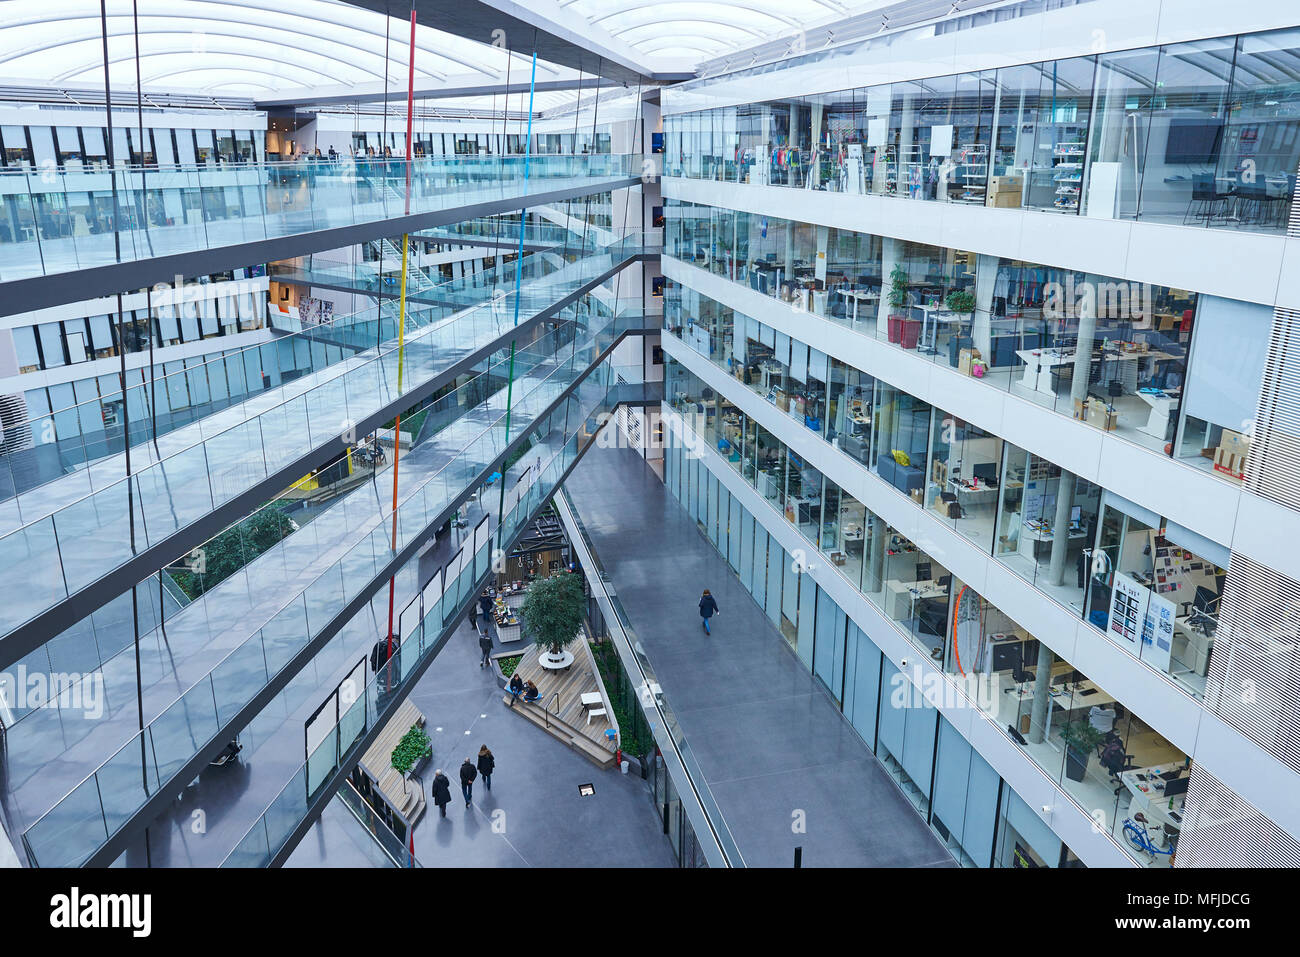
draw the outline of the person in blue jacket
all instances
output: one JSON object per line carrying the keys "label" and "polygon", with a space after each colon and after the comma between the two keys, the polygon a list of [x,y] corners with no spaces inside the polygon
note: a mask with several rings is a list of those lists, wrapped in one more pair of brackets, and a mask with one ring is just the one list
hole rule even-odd
{"label": "person in blue jacket", "polygon": [[702,619],[703,628],[706,634],[711,634],[709,622],[710,618],[716,614],[720,614],[720,608],[708,589],[705,589],[699,603],[699,612]]}

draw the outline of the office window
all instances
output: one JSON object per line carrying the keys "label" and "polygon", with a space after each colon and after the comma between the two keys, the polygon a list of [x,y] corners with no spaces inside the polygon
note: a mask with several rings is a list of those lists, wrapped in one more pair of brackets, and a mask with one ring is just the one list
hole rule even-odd
{"label": "office window", "polygon": [[31,126],[29,131],[34,163],[38,166],[43,167],[58,165],[58,158],[55,147],[53,129],[47,126]]}
{"label": "office window", "polygon": [[84,319],[63,321],[64,338],[70,363],[85,362],[88,358],[88,343],[86,323]]}
{"label": "office window", "polygon": [[20,373],[39,371],[42,367],[37,343],[35,330],[31,326],[16,327],[12,331]]}
{"label": "office window", "polygon": [[55,138],[57,146],[57,156],[59,165],[66,165],[70,163],[80,163],[83,155],[81,140],[78,127],[55,127]]}
{"label": "office window", "polygon": [[102,166],[107,163],[107,150],[105,140],[105,130],[101,127],[87,127],[82,129],[82,136],[85,152],[85,162],[89,165]]}
{"label": "office window", "polygon": [[90,317],[89,322],[91,341],[91,348],[96,358],[106,358],[117,354],[115,342],[111,329],[109,316],[104,315]]}
{"label": "office window", "polygon": [[37,327],[45,369],[62,366],[66,364],[62,339],[62,331],[59,323],[44,323]]}
{"label": "office window", "polygon": [[32,153],[27,140],[27,129],[22,126],[2,126],[0,130],[0,138],[3,142],[3,148],[5,164],[11,167],[26,167],[32,165]]}

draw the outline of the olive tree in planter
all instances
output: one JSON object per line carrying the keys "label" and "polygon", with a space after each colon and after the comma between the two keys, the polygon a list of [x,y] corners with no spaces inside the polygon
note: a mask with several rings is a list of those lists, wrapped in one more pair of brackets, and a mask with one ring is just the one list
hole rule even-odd
{"label": "olive tree in planter", "polygon": [[968,316],[974,312],[975,306],[975,296],[966,290],[954,289],[947,294],[946,305],[951,312]]}
{"label": "olive tree in planter", "polygon": [[1086,775],[1090,755],[1094,752],[1104,739],[1104,735],[1085,721],[1076,721],[1064,725],[1061,730],[1061,737],[1066,749],[1066,774],[1069,779],[1078,782],[1083,781]]}
{"label": "olive tree in planter", "polygon": [[390,756],[390,765],[402,775],[405,789],[406,780],[412,772],[432,755],[431,739],[419,724],[412,726],[401,738]]}
{"label": "olive tree in planter", "polygon": [[522,626],[537,646],[546,651],[551,663],[561,664],[565,645],[579,633],[585,613],[586,600],[580,579],[576,574],[565,572],[534,581],[528,588],[518,612]]}

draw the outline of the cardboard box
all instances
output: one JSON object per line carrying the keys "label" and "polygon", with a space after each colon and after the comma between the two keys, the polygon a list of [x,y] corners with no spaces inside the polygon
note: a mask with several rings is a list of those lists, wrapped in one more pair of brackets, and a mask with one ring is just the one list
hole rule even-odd
{"label": "cardboard box", "polygon": [[964,375],[970,375],[971,371],[972,361],[982,359],[979,349],[973,348],[962,348],[959,353],[959,357],[958,368],[960,373]]}
{"label": "cardboard box", "polygon": [[924,490],[921,488],[915,488],[910,493],[910,497],[918,503],[923,503],[924,495]]}
{"label": "cardboard box", "polygon": [[1003,175],[991,177],[988,189],[989,205],[1002,208],[1020,208],[1022,204],[1022,179],[1018,176]]}
{"label": "cardboard box", "polygon": [[1085,403],[1086,409],[1086,419],[1087,423],[1097,428],[1107,431],[1114,430],[1117,426],[1117,413],[1108,409],[1107,405],[1095,399],[1090,399]]}

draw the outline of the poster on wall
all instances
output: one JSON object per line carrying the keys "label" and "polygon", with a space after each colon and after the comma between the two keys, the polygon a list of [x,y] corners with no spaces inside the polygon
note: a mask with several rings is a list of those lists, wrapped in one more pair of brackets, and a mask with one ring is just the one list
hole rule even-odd
{"label": "poster on wall", "polygon": [[312,326],[321,325],[332,321],[334,304],[332,301],[304,297],[299,300],[299,317],[303,326]]}
{"label": "poster on wall", "polygon": [[1162,671],[1168,672],[1171,662],[1176,606],[1169,599],[1146,590],[1148,597],[1147,607],[1143,620],[1140,655],[1141,659]]}
{"label": "poster on wall", "polygon": [[1138,651],[1147,612],[1148,602],[1151,596],[1151,592],[1126,574],[1116,572],[1114,578],[1108,627],[1111,634],[1125,643],[1134,651]]}
{"label": "poster on wall", "polygon": [[930,156],[950,156],[952,151],[954,129],[951,124],[931,126]]}

